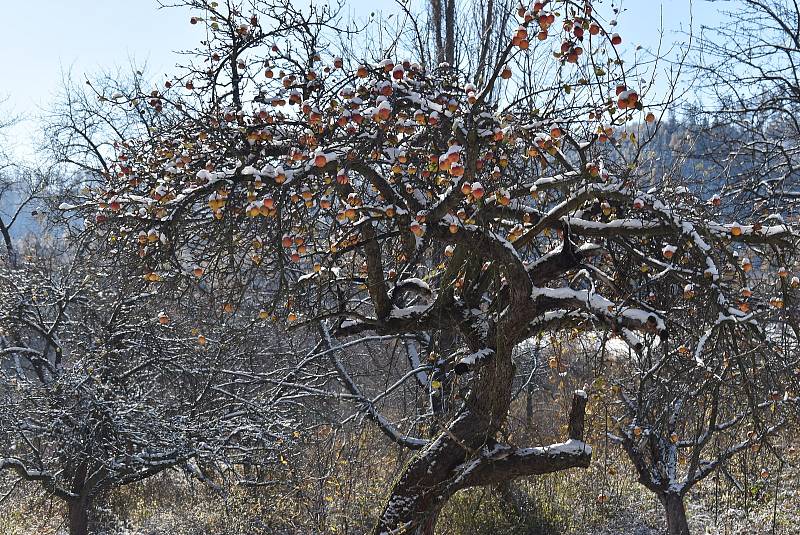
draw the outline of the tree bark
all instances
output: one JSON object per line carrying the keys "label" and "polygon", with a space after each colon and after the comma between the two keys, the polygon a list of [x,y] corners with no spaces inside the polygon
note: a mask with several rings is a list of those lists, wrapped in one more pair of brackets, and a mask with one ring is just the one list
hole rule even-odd
{"label": "tree bark", "polygon": [[507,481],[517,477],[551,472],[577,466],[588,467],[592,449],[582,442],[583,421],[586,399],[585,394],[575,394],[570,420],[570,440],[565,443],[543,448],[519,448],[495,443],[493,438],[506,418],[509,405],[513,367],[509,352],[498,351],[479,371],[470,396],[457,416],[436,438],[410,461],[395,484],[374,531],[374,535],[429,535],[433,533],[438,515],[451,496],[461,489]]}
{"label": "tree bark", "polygon": [[445,61],[451,66],[455,66],[455,0],[447,0],[445,8]]}
{"label": "tree bark", "polygon": [[71,492],[74,497],[68,498],[68,523],[70,535],[88,535],[89,531],[89,511],[92,493],[92,485],[87,482],[87,476],[89,472],[88,464],[83,460],[75,465],[75,472],[72,477],[73,482],[71,486]]}
{"label": "tree bark", "polygon": [[433,21],[434,37],[436,52],[436,58],[437,64],[444,61],[444,48],[442,38],[442,13],[441,0],[431,0],[430,5],[431,12],[430,15]]}
{"label": "tree bark", "polygon": [[438,518],[438,512],[433,514],[429,515],[425,522],[424,522],[420,528],[420,535],[435,535],[435,529]]}
{"label": "tree bark", "polygon": [[658,496],[664,507],[666,515],[667,525],[669,535],[689,535],[689,529],[682,495],[677,493],[665,493]]}
{"label": "tree bark", "polygon": [[505,420],[510,402],[510,387],[513,374],[513,366],[509,353],[498,352],[482,367],[474,381],[472,392],[454,420],[426,447],[410,461],[395,484],[375,530],[375,534],[410,535],[425,535],[434,529],[436,517],[449,498],[460,488],[455,480],[459,474],[459,468],[471,457],[475,456],[488,439],[492,438]]}
{"label": "tree bark", "polygon": [[69,535],[88,535],[89,531],[89,517],[90,499],[87,493],[82,493],[79,498],[73,499],[68,501],[68,513]]}
{"label": "tree bark", "polygon": [[14,249],[9,229],[1,218],[0,220],[0,234],[2,235],[4,243],[6,248],[9,265],[12,267],[16,267],[17,262],[16,253]]}

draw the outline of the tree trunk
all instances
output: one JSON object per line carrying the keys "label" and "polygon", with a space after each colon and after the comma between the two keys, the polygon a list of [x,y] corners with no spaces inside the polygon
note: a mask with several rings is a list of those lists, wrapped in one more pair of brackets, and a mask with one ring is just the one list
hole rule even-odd
{"label": "tree trunk", "polygon": [[92,493],[91,494],[92,486],[87,481],[87,476],[89,469],[87,462],[81,461],[76,464],[71,489],[72,494],[78,497],[68,500],[68,513],[69,535],[88,535],[89,531],[89,511]]}
{"label": "tree trunk", "polygon": [[430,8],[431,12],[430,15],[433,22],[434,37],[436,51],[436,60],[437,64],[444,61],[444,48],[442,38],[442,13],[441,0],[430,0]]}
{"label": "tree trunk", "polygon": [[445,61],[453,67],[455,66],[455,0],[447,0],[445,8]]}
{"label": "tree trunk", "polygon": [[667,525],[669,535],[689,535],[689,529],[682,495],[675,493],[666,493],[659,496],[660,500],[664,506],[666,515]]}
{"label": "tree trunk", "polygon": [[[427,446],[410,461],[395,484],[374,531],[375,535],[429,535],[433,533],[438,515],[451,496],[461,489],[505,481],[521,476],[546,473],[574,466],[588,466],[592,450],[582,442],[582,436],[570,436],[571,441],[549,448],[528,448],[522,449],[494,443],[494,436],[504,421],[509,407],[513,366],[509,352],[498,352],[479,370],[469,397],[455,419]],[[586,397],[575,395],[571,419],[580,417],[581,425],[570,423],[569,430],[582,433]]]}
{"label": "tree trunk", "polygon": [[68,501],[68,513],[69,535],[88,535],[90,499],[88,495],[82,493],[79,498]]}
{"label": "tree trunk", "polygon": [[408,464],[393,488],[375,531],[376,535],[382,534],[403,535],[427,535],[433,533],[438,513],[454,491],[448,484],[452,477],[457,474],[456,468],[466,460],[465,449],[443,432],[435,441]]}
{"label": "tree trunk", "polygon": [[429,515],[425,522],[424,522],[420,528],[420,535],[435,535],[435,529],[438,518],[438,513],[434,513]]}
{"label": "tree trunk", "polygon": [[375,531],[376,534],[389,533],[393,535],[406,534],[422,535],[433,531],[436,517],[449,498],[459,489],[453,478],[458,476],[458,468],[477,453],[486,442],[493,437],[504,421],[509,407],[513,374],[513,364],[509,352],[497,350],[492,358],[476,372],[471,393],[454,420],[426,447],[411,460],[394,486]]}

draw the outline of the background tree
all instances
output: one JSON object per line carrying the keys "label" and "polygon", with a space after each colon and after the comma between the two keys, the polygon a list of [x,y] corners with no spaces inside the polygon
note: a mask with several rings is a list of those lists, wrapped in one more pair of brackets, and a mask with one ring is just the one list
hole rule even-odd
{"label": "background tree", "polygon": [[[736,455],[750,454],[756,477],[766,481],[770,476],[768,466],[783,463],[787,447],[785,438],[796,420],[796,338],[794,331],[768,321],[763,312],[752,315],[744,325],[719,313],[716,322],[694,309],[691,303],[681,302],[668,307],[682,310],[691,323],[684,320],[679,345],[666,350],[655,344],[647,344],[644,351],[616,357],[615,371],[607,373],[610,407],[616,426],[610,437],[623,448],[636,470],[639,482],[658,496],[665,509],[669,533],[688,534],[689,530],[683,499],[696,484],[721,469],[727,475]],[[734,480],[733,484],[748,492],[750,488]],[[684,298],[694,300],[691,290]]]}
{"label": "background tree", "polygon": [[[4,262],[16,263],[13,235],[15,230],[30,223],[29,215],[32,211],[35,215],[40,207],[38,204],[52,180],[50,170],[33,169],[23,165],[14,158],[10,149],[13,146],[7,134],[9,129],[17,123],[17,117],[9,116],[0,121],[0,139],[3,143],[3,147],[0,151],[0,235],[3,241],[4,252],[2,256]],[[0,100],[0,105],[4,104],[4,100]]]}
{"label": "background tree", "polygon": [[[797,409],[796,347],[798,330],[796,300],[800,279],[796,276],[797,258],[788,241],[781,245],[764,235],[731,245],[729,252],[721,258],[721,276],[717,284],[734,300],[698,299],[698,293],[707,290],[693,282],[683,285],[673,278],[652,278],[650,265],[631,266],[630,279],[651,279],[639,289],[639,298],[682,319],[670,326],[671,338],[679,343],[664,346],[657,340],[646,341],[643,351],[611,359],[617,364],[608,369],[601,365],[599,371],[613,401],[611,411],[619,428],[611,437],[622,446],[635,467],[640,483],[658,495],[666,510],[670,533],[689,533],[682,500],[695,484],[720,469],[737,489],[746,487],[731,477],[728,468],[738,454],[762,451],[762,468],[771,462],[785,463],[786,433],[790,433]],[[689,206],[708,221],[731,220],[747,221],[758,228],[773,221],[783,221],[781,212],[747,207],[729,196],[737,185],[747,190],[757,178],[757,171],[721,180],[707,165],[692,166],[698,161],[696,155],[714,154],[724,158],[724,150],[701,123],[690,121],[673,136],[681,138],[672,151],[663,146],[653,168],[661,168],[660,189],[675,199],[679,211]],[[683,249],[667,244],[661,252],[665,265],[685,263]]]}
{"label": "background tree", "polygon": [[[91,507],[109,489],[137,482],[167,470],[178,469],[190,476],[210,483],[231,475],[233,481],[254,481],[265,477],[270,466],[280,466],[283,451],[295,440],[292,403],[262,387],[256,393],[252,383],[230,378],[260,371],[249,367],[251,354],[259,348],[230,330],[218,330],[209,322],[202,331],[190,332],[178,312],[162,307],[157,294],[123,278],[118,278],[81,255],[26,257],[19,267],[0,269],[0,353],[3,413],[0,417],[0,470],[10,470],[22,481],[37,482],[46,493],[67,503],[69,532],[76,535],[88,533]],[[246,474],[233,470],[244,463],[251,469]]]}
{"label": "background tree", "polygon": [[697,103],[688,111],[704,119],[705,127],[697,128],[692,137],[703,139],[706,150],[695,150],[694,158],[702,163],[708,176],[706,182],[720,187],[720,194],[729,209],[746,212],[757,211],[762,214],[777,213],[794,218],[798,215],[795,206],[800,189],[797,167],[799,130],[796,117],[800,94],[797,65],[800,54],[800,11],[795,3],[776,0],[744,0],[730,3],[722,11],[724,19],[720,24],[704,28],[693,63],[698,79]]}

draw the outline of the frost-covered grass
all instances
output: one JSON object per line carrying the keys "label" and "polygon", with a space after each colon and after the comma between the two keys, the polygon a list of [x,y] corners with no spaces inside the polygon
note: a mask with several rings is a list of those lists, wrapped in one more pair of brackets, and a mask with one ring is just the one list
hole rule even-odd
{"label": "frost-covered grass", "polygon": [[[345,434],[331,435],[321,443],[309,447],[302,457],[290,462],[283,474],[273,474],[273,484],[257,488],[231,488],[223,495],[197,483],[191,483],[178,474],[167,474],[114,492],[104,498],[95,513],[94,533],[109,535],[242,535],[361,534],[369,532],[387,491],[406,458],[397,447],[388,445],[377,432],[352,430]],[[502,487],[480,488],[459,493],[447,506],[440,517],[438,533],[449,535],[656,535],[664,532],[662,508],[654,496],[637,483],[620,451],[606,447],[596,434],[589,441],[596,447],[592,467],[515,481]],[[775,534],[797,533],[800,522],[800,468],[784,467],[778,481],[778,508],[774,509],[776,474],[748,480],[747,513],[743,492],[716,487],[712,476],[686,499],[692,534],[716,535],[772,534],[774,514],[776,519]],[[0,535],[53,535],[64,533],[61,503],[44,500],[34,487],[22,487],[0,505]],[[562,411],[557,402],[537,401],[537,419],[528,435],[517,430],[518,441],[542,441],[561,432],[556,415]],[[741,479],[741,469],[733,466],[732,475]]]}
{"label": "frost-covered grass", "polygon": [[[502,488],[474,489],[457,495],[446,508],[440,521],[441,533],[485,535],[660,535],[666,531],[661,505],[653,495],[637,484],[628,472],[604,476],[601,464],[596,464],[586,472],[575,471],[518,481]],[[791,534],[800,532],[800,498],[797,493],[800,486],[800,469],[785,469],[778,495],[778,509],[774,511],[774,480],[770,486],[772,491],[757,498],[751,496],[747,514],[743,505],[743,494],[735,492],[718,492],[715,496],[713,480],[687,498],[687,509],[692,534],[700,535]],[[597,495],[602,492],[607,494],[608,501],[598,504]],[[773,532],[773,513],[776,521]]]}

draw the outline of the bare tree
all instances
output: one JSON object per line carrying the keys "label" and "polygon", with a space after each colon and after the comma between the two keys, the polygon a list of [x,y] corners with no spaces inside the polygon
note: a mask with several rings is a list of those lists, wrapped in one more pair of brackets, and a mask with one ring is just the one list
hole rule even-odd
{"label": "bare tree", "polygon": [[[91,506],[107,489],[136,482],[173,468],[210,484],[229,474],[237,481],[258,482],[254,470],[261,466],[280,466],[281,452],[294,441],[293,407],[266,389],[230,378],[258,372],[249,359],[256,347],[227,329],[223,334],[210,323],[200,334],[184,328],[185,319],[159,302],[157,294],[103,271],[102,266],[78,255],[64,257],[52,256],[29,257],[17,268],[0,269],[0,380],[0,399],[5,407],[0,418],[0,470],[12,471],[20,480],[38,483],[44,492],[67,503],[69,534],[88,534]],[[250,467],[249,474],[234,473],[236,465]]]}
{"label": "bare tree", "polygon": [[709,180],[723,185],[719,194],[728,209],[741,211],[778,212],[786,216],[797,217],[796,202],[800,196],[800,184],[798,180],[798,148],[800,144],[800,127],[796,118],[800,97],[797,65],[800,58],[800,10],[795,3],[778,0],[743,0],[728,4],[722,12],[724,19],[719,25],[703,29],[693,67],[697,71],[699,83],[697,104],[688,111],[705,120],[691,134],[704,142],[704,150],[695,149],[694,157],[704,165]]}
{"label": "bare tree", "polygon": [[14,228],[24,225],[26,212],[37,207],[50,182],[50,173],[46,171],[30,169],[15,158],[7,148],[9,145],[6,132],[17,123],[17,118],[12,116],[0,121],[0,141],[4,142],[0,152],[0,234],[2,238],[5,251],[3,257],[5,261],[13,264],[17,261],[14,249],[13,236]]}
{"label": "bare tree", "polygon": [[[650,344],[640,353],[616,355],[618,371],[607,373],[611,414],[615,417],[616,429],[610,435],[611,439],[622,446],[635,468],[640,483],[657,495],[665,509],[669,534],[689,534],[683,499],[696,484],[721,469],[737,487],[744,488],[729,475],[728,469],[737,455],[760,450],[762,454],[762,469],[768,465],[767,456],[782,464],[784,451],[780,437],[793,429],[796,422],[797,407],[795,370],[797,337],[791,329],[779,328],[764,320],[744,326],[732,319],[711,321],[689,303],[673,304],[684,312],[683,329],[676,325],[682,344],[671,348]],[[761,477],[769,477],[766,470]]]}

